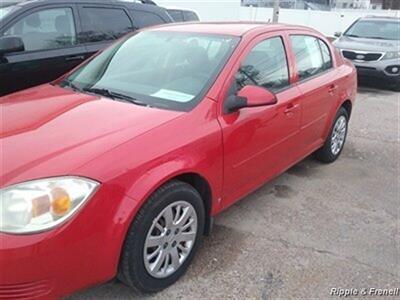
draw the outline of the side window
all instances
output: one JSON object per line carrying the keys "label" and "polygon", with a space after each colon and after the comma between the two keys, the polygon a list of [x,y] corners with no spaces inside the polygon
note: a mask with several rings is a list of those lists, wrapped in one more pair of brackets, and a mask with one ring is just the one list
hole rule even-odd
{"label": "side window", "polygon": [[123,9],[113,8],[85,7],[81,8],[81,16],[83,31],[81,38],[83,42],[95,42],[107,40],[115,40],[133,29],[130,19]]}
{"label": "side window", "polygon": [[154,25],[163,24],[165,23],[163,19],[159,16],[153,13],[143,11],[133,10],[132,13],[134,17],[135,22],[136,21],[140,28],[141,28]]}
{"label": "side window", "polygon": [[323,70],[327,70],[333,67],[332,58],[331,53],[328,46],[327,47],[326,43],[321,40],[319,40],[319,44],[321,49],[323,60]]}
{"label": "side window", "polygon": [[254,85],[261,86],[270,90],[273,92],[277,91],[289,85],[289,75],[286,54],[283,42],[279,36],[274,38],[268,39],[260,43],[254,47],[243,62],[239,70],[236,75],[236,82],[238,89],[240,89],[247,85]]}
{"label": "side window", "polygon": [[296,60],[297,69],[300,80],[306,79],[319,73],[325,70],[324,67],[324,63],[319,43],[319,39],[309,36],[298,35],[294,35],[290,37],[291,39],[292,45]]}
{"label": "side window", "polygon": [[199,19],[197,15],[193,12],[189,11],[184,11],[185,21],[199,21]]}
{"label": "side window", "polygon": [[178,22],[182,22],[184,21],[182,11],[178,10],[168,10],[168,12],[173,19],[174,21]]}
{"label": "side window", "polygon": [[21,37],[24,43],[25,51],[45,50],[63,48],[72,46],[76,44],[76,35],[75,24],[72,9],[70,8],[53,8],[35,12],[23,18],[8,29],[5,33],[5,35],[12,35]]}

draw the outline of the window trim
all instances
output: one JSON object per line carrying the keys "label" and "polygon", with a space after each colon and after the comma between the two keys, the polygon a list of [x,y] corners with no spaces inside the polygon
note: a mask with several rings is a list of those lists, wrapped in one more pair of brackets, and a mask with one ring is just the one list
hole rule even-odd
{"label": "window trim", "polygon": [[331,64],[330,67],[325,70],[324,71],[328,70],[333,69],[333,58],[332,53],[327,43],[322,40],[323,39],[317,38],[319,42],[318,44],[321,52],[323,62],[326,63],[324,59],[323,50],[322,52],[321,43],[323,43],[325,45],[328,50],[329,55]]}
{"label": "window trim", "polygon": [[[291,50],[292,51],[295,64],[295,69],[297,77],[297,81],[293,83],[298,84],[303,83],[316,78],[320,76],[333,70],[334,68],[334,62],[331,49],[330,48],[326,42],[316,35],[314,35],[307,33],[289,33],[288,36],[290,44]],[[330,68],[322,71],[309,77],[302,79],[300,79],[298,71],[298,67],[296,57],[293,46],[292,40],[291,37],[293,36],[304,36],[313,38],[320,41],[324,42],[326,46],[327,46],[331,57],[332,65]],[[318,42],[318,48],[320,51],[321,59],[323,63],[324,61],[322,51],[320,46]]]}
{"label": "window trim", "polygon": [[[78,44],[86,46],[95,45],[99,44],[112,43],[118,40],[118,39],[109,40],[105,40],[90,42],[86,42],[82,41],[81,35],[84,33],[84,30],[82,22],[83,16],[83,9],[88,8],[112,9],[117,9],[125,11],[124,12],[127,16],[130,21],[132,29],[132,31],[136,31],[138,29],[137,25],[134,21],[130,12],[126,8],[125,6],[119,5],[111,5],[100,3],[99,4],[95,3],[86,3],[81,4],[77,4],[77,10],[81,24],[79,33],[77,35]],[[130,33],[131,32],[127,32],[125,35]]]}
{"label": "window trim", "polygon": [[7,53],[7,56],[12,56],[32,54],[49,51],[59,51],[65,49],[72,49],[82,47],[82,45],[79,41],[78,37],[78,33],[81,29],[80,24],[78,21],[78,16],[75,4],[65,4],[67,5],[59,4],[55,5],[46,5],[38,6],[32,9],[28,9],[24,11],[5,26],[0,32],[0,37],[3,37],[5,32],[24,18],[34,13],[47,10],[56,9],[60,9],[64,8],[71,9],[74,24],[76,39],[76,44],[71,46],[66,47],[45,49],[33,50]]}

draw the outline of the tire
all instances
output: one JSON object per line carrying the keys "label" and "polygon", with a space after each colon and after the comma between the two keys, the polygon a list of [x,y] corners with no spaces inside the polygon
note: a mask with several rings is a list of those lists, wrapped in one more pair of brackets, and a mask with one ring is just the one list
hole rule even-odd
{"label": "tire", "polygon": [[[328,137],[325,142],[323,146],[314,153],[314,157],[318,160],[324,163],[331,163],[335,161],[340,155],[343,149],[347,135],[348,128],[348,124],[349,116],[347,110],[343,107],[341,107],[336,115],[331,129]],[[340,141],[342,136],[343,139],[339,148],[333,146],[336,131],[338,123],[344,121],[344,133],[338,137],[340,135],[336,135]],[[337,144],[337,146],[341,143]]]}
{"label": "tire", "polygon": [[[191,185],[175,180],[161,187],[153,194],[139,211],[131,225],[127,234],[120,261],[118,277],[123,283],[141,292],[148,293],[159,291],[171,285],[183,275],[192,261],[201,241],[204,230],[205,211],[202,199],[199,193]],[[183,236],[186,240],[189,235],[194,241],[179,241]],[[186,223],[183,216],[185,212],[190,216]],[[155,258],[145,260],[145,251],[146,257],[150,257],[154,254]],[[152,246],[153,241],[157,241],[157,246]],[[159,270],[158,264],[164,259]],[[176,225],[181,221],[182,225]],[[168,260],[162,258],[168,256]],[[187,224],[189,228],[184,229]],[[193,238],[194,229],[195,233]]]}

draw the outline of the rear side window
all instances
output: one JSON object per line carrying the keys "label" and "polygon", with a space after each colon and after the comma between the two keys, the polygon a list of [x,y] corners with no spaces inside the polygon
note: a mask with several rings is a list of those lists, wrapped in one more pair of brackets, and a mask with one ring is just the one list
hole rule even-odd
{"label": "rear side window", "polygon": [[106,40],[114,40],[133,30],[131,22],[127,14],[123,9],[113,8],[82,7],[81,12],[81,16],[83,31],[81,38],[82,42],[96,42]]}
{"label": "rear side window", "polygon": [[184,11],[183,14],[184,12],[184,17],[185,21],[199,21],[199,19],[197,15],[193,12],[189,11]]}
{"label": "rear side window", "polygon": [[289,74],[285,49],[281,37],[274,37],[261,42],[253,48],[246,58],[242,63],[240,68],[236,75],[236,82],[238,89],[240,89],[247,85],[255,85],[263,87],[275,92],[289,85]]}
{"label": "rear side window", "polygon": [[296,60],[297,70],[300,81],[301,80],[314,76],[328,69],[332,66],[332,61],[330,52],[325,43],[324,43],[317,38],[311,36],[299,35],[294,35],[290,37],[292,45]]}
{"label": "rear side window", "polygon": [[24,17],[16,23],[11,26],[5,33],[5,35],[11,35],[20,37],[24,41],[25,51],[31,51],[46,50],[70,47],[76,44],[76,37],[75,24],[72,9],[70,8],[53,8],[35,12]]}
{"label": "rear side window", "polygon": [[174,21],[179,22],[183,22],[184,20],[182,11],[178,10],[168,10],[168,12],[173,19]]}
{"label": "rear side window", "polygon": [[134,19],[137,23],[139,26],[141,28],[154,25],[162,24],[166,23],[164,21],[161,17],[156,14],[148,12],[136,10],[133,10],[132,13],[134,17]]}

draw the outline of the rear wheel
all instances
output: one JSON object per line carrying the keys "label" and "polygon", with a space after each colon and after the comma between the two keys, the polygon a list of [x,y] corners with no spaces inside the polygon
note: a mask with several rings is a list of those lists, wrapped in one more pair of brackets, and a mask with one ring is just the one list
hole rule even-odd
{"label": "rear wheel", "polygon": [[314,156],[320,161],[326,163],[330,163],[336,160],[340,155],[344,145],[346,139],[349,116],[347,111],[345,108],[341,107],[338,112],[333,123],[330,133],[322,148],[321,148],[314,153]]}
{"label": "rear wheel", "polygon": [[144,292],[156,292],[169,286],[181,277],[187,269],[194,256],[201,239],[204,229],[205,212],[202,199],[198,192],[191,186],[179,181],[171,181],[157,190],[140,210],[132,224],[126,239],[121,259],[118,278],[126,284]]}

